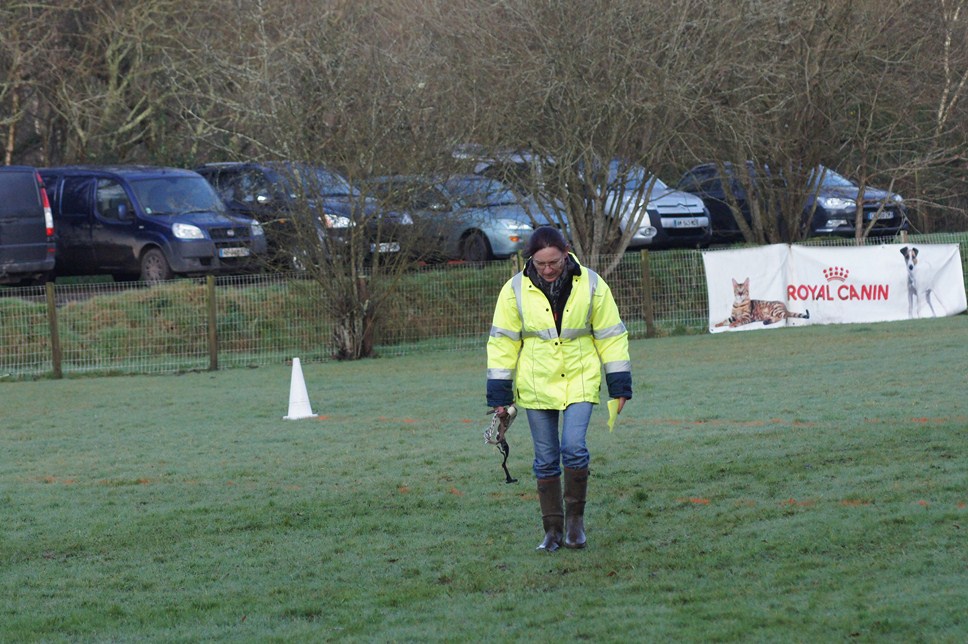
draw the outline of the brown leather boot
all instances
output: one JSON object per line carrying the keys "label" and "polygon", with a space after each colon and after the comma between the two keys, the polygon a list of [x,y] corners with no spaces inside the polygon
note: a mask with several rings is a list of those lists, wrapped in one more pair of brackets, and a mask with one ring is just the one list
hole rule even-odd
{"label": "brown leather boot", "polygon": [[545,550],[552,553],[559,548],[562,542],[563,524],[562,493],[560,476],[551,478],[537,480],[537,487],[542,516],[543,526],[545,533],[543,541],[537,546],[536,550]]}
{"label": "brown leather boot", "polygon": [[586,544],[583,518],[586,498],[588,475],[588,469],[576,469],[564,468],[565,533],[564,544],[565,548],[577,549],[584,548]]}

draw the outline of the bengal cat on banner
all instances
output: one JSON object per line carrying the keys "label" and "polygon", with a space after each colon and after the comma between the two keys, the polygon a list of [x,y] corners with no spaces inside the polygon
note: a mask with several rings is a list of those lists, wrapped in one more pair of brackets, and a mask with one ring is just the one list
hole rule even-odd
{"label": "bengal cat on banner", "polygon": [[761,322],[765,325],[781,322],[788,318],[796,318],[809,319],[809,310],[802,313],[790,312],[782,301],[756,300],[750,298],[749,283],[749,277],[742,282],[732,279],[734,298],[730,317],[714,326],[719,327],[728,326],[732,328],[756,322]]}

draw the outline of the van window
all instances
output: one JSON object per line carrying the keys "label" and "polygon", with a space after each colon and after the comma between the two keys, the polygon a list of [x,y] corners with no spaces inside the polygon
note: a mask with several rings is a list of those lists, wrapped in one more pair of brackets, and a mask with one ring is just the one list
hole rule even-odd
{"label": "van window", "polygon": [[132,213],[132,206],[122,186],[116,181],[112,179],[102,179],[98,181],[97,189],[96,202],[97,212],[102,218],[112,220],[119,220],[119,206],[124,205],[128,213]]}
{"label": "van window", "polygon": [[[63,183],[60,212],[64,214],[87,214],[89,210],[89,205],[92,183],[91,179],[86,177],[65,177]],[[55,181],[49,181],[48,190],[51,190],[56,183]]]}
{"label": "van window", "polygon": [[30,171],[17,172],[9,171],[4,173],[3,181],[0,181],[0,217],[35,217],[43,213],[39,196],[37,180],[34,173]]}

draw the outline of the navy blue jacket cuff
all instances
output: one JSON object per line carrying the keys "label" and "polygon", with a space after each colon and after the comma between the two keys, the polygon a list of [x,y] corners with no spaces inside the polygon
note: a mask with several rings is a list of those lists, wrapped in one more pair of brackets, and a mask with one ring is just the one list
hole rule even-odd
{"label": "navy blue jacket cuff", "polygon": [[631,372],[624,372],[606,373],[606,383],[610,398],[620,398],[632,399],[632,385]]}
{"label": "navy blue jacket cuff", "polygon": [[503,380],[487,379],[487,404],[492,407],[505,406],[511,405],[514,401],[513,388],[513,380]]}

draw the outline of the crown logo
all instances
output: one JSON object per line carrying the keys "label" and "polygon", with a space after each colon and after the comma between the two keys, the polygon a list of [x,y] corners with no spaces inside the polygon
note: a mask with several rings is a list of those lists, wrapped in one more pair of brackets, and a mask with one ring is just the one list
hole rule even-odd
{"label": "crown logo", "polygon": [[835,281],[844,282],[849,275],[849,269],[834,266],[823,269],[823,273],[827,281],[831,282]]}

